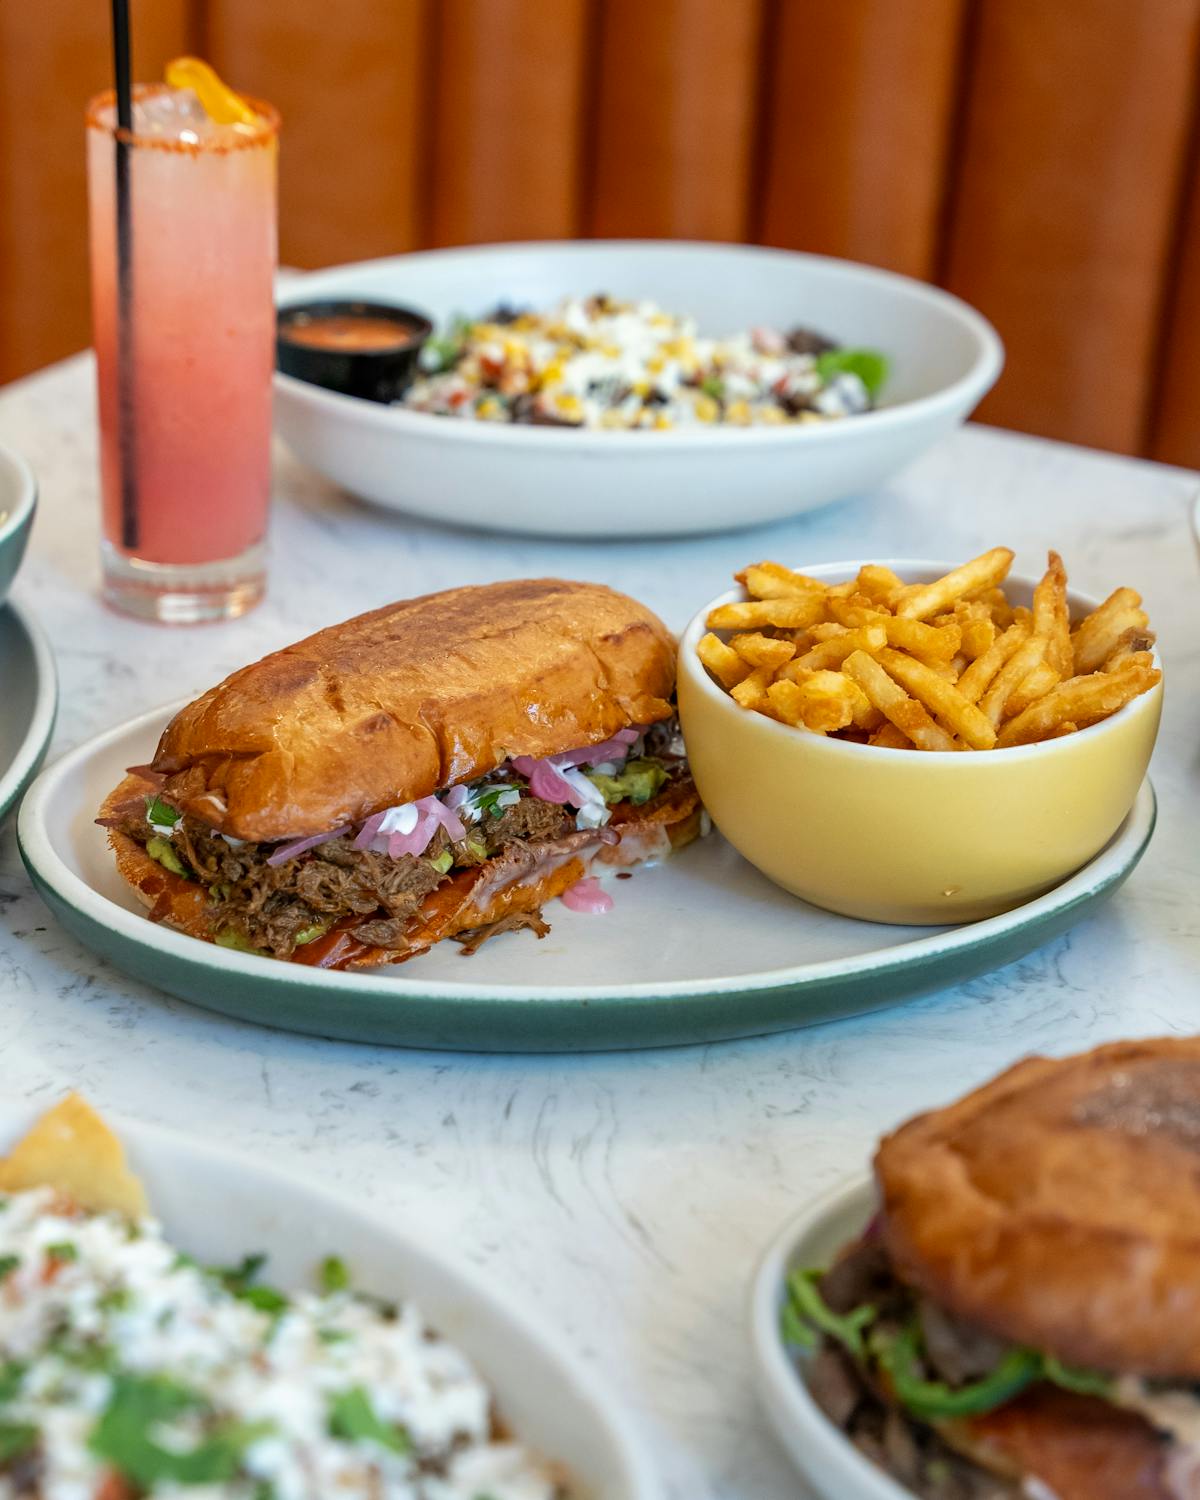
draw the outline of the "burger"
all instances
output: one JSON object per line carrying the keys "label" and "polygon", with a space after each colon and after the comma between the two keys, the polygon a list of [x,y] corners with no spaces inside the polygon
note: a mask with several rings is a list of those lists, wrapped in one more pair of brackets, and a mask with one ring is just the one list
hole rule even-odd
{"label": "burger", "polygon": [[589,873],[659,859],[697,837],[703,817],[673,709],[676,643],[656,615],[606,586],[543,579],[456,589],[397,603],[336,625],[237,672],[174,716],[149,763],[132,769],[99,810],[120,873],[156,920],[203,940],[283,960],[340,969],[400,962],[454,937],[469,950],[506,929],[548,930],[541,908],[558,895],[577,907],[601,909],[610,901]]}
{"label": "burger", "polygon": [[933,1500],[1190,1500],[1200,1497],[1200,1038],[1118,1043],[1066,1059],[1030,1058],[955,1104],[918,1117],[882,1141],[875,1160],[879,1213],[828,1270],[792,1272],[782,1319],[787,1342],[814,1349],[807,1382],[819,1405],[862,1451],[915,1495]]}

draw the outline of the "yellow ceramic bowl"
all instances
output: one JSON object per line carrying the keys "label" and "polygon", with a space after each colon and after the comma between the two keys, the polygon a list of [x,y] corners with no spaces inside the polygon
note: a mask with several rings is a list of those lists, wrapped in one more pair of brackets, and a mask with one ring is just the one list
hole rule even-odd
{"label": "yellow ceramic bowl", "polygon": [[[742,709],[707,673],[695,653],[710,609],[745,596],[738,589],[708,603],[694,618],[681,640],[678,682],[679,713],[697,788],[717,827],[742,854],[777,884],[814,905],[849,916],[896,924],[949,924],[985,918],[1033,898],[1063,880],[1101,850],[1129,812],[1147,769],[1161,713],[1161,684],[1098,725],[1045,743],[994,751],[947,753],[893,750],[824,738]],[[908,582],[930,582],[953,565],[892,560],[889,565]],[[861,564],[850,562],[803,568],[808,575],[837,581],[853,576]],[[1010,577],[1005,586],[1013,603],[1030,603],[1034,582]],[[1072,616],[1084,614],[1098,602],[1072,592]]]}

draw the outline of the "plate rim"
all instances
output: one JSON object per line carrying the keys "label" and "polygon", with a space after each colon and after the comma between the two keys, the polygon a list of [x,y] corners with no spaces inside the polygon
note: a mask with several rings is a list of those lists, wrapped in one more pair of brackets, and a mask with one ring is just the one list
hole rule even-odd
{"label": "plate rim", "polygon": [[[601,251],[616,254],[649,250],[686,256],[713,251],[733,252],[746,259],[800,262],[857,276],[939,308],[957,319],[976,342],[975,354],[968,369],[954,381],[924,395],[857,415],[853,430],[878,432],[954,410],[967,401],[973,407],[1002,374],[1006,355],[999,333],[983,314],[956,295],[902,273],[842,258],[777,247],[722,241],[617,238],[592,240],[506,241],[416,251],[339,264],[288,277],[276,284],[276,306],[282,309],[307,299],[304,289],[387,266],[458,258],[485,262],[498,253],[571,254]],[[653,450],[645,447],[644,435],[636,432],[572,431],[568,451],[562,430],[507,424],[450,422],[445,418],[330,391],[275,371],[275,389],[287,398],[337,417],[357,413],[365,426],[415,438],[432,438],[438,434],[453,441],[499,448],[536,449],[575,454],[674,454],[683,450],[748,452],[748,448],[788,448],[800,441],[812,446],[844,440],[845,426],[835,423],[731,431],[720,428],[678,429],[658,435]]]}
{"label": "plate rim", "polygon": [[[524,1005],[600,1002],[635,1005],[647,1001],[765,997],[852,978],[881,977],[921,967],[924,962],[965,954],[1047,917],[1064,913],[1122,881],[1140,860],[1156,829],[1157,799],[1148,775],[1127,817],[1103,851],[1049,892],[1004,913],[856,955],[749,974],[660,982],[525,986],[414,979],[402,975],[338,974],[337,990],[364,998],[422,999],[449,1006],[484,1002]],[[221,948],[159,926],[96,891],[61,859],[48,832],[44,811],[59,783],[122,737],[160,725],[189,700],[181,699],[117,724],[74,747],[41,772],[26,793],[17,820],[17,842],[28,869],[68,907],[135,944],[250,981],[266,981],[319,995],[330,990],[327,971],[289,963],[280,974],[278,961]]]}
{"label": "plate rim", "polygon": [[0,620],[7,609],[11,613],[31,644],[37,680],[33,712],[15,756],[0,772],[0,824],[4,821],[34,780],[54,732],[59,704],[58,674],[49,638],[29,607],[10,595],[0,606]]}
{"label": "plate rim", "polygon": [[[744,1313],[755,1387],[777,1437],[797,1469],[826,1496],[838,1496],[840,1500],[915,1500],[912,1492],[875,1466],[848,1441],[818,1407],[805,1380],[791,1365],[778,1330],[778,1307],[784,1272],[798,1242],[840,1211],[848,1211],[873,1194],[875,1181],[868,1170],[845,1175],[814,1195],[775,1232],[759,1256],[750,1278]],[[802,1463],[795,1453],[800,1443],[812,1453],[812,1464]]]}
{"label": "plate rim", "polygon": [[[622,1466],[627,1500],[660,1500],[662,1492],[656,1469],[615,1385],[584,1360],[576,1342],[560,1336],[523,1293],[496,1295],[486,1274],[457,1249],[447,1251],[435,1237],[415,1234],[402,1223],[399,1210],[383,1209],[370,1200],[359,1201],[347,1193],[295,1170],[255,1156],[237,1146],[207,1138],[175,1126],[142,1120],[125,1112],[105,1109],[102,1116],[123,1146],[131,1148],[134,1170],[139,1144],[173,1153],[194,1153],[215,1164],[222,1176],[251,1173],[254,1179],[265,1179],[270,1187],[302,1192],[318,1209],[325,1208],[358,1225],[366,1232],[401,1247],[406,1258],[435,1265],[464,1290],[470,1300],[489,1306],[541,1349],[547,1360],[568,1375],[579,1393],[604,1425]],[[0,1138],[7,1142],[41,1114],[41,1106],[28,1101],[20,1106],[5,1106],[0,1112]],[[496,1389],[497,1396],[504,1405],[504,1392]]]}

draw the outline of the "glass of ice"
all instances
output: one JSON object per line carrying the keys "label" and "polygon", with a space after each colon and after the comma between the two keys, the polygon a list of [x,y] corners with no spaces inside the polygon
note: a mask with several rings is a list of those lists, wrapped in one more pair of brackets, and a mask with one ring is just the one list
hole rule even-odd
{"label": "glass of ice", "polygon": [[[268,105],[248,99],[254,123],[222,124],[210,118],[192,91],[153,84],[134,89],[133,132],[118,132],[113,94],[100,95],[87,107],[87,136],[93,324],[99,400],[103,592],[107,603],[139,617],[181,623],[233,617],[252,607],[262,596],[270,481],[278,114]],[[128,184],[124,262],[118,254],[117,157],[124,145]],[[118,293],[120,264],[127,265],[128,282]]]}

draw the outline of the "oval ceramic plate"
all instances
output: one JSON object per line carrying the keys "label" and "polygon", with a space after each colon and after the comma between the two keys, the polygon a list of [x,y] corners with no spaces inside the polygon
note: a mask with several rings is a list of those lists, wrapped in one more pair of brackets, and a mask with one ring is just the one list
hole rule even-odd
{"label": "oval ceramic plate", "polygon": [[50,643],[27,609],[11,601],[0,609],[0,700],[5,705],[0,717],[0,824],[12,810],[35,775],[47,749],[54,726],[57,704],[57,679]]}
{"label": "oval ceramic plate", "polygon": [[782,1030],[861,1013],[957,983],[1011,961],[1060,933],[1116,890],[1135,867],[1154,832],[1155,798],[1147,781],[1127,821],[1097,858],[1052,892],[999,917],[951,929],[898,928],[850,920],[809,907],[771,884],[715,834],[663,864],[610,884],[616,906],[605,917],[575,913],[556,902],[546,909],[554,930],[541,942],[524,933],[498,939],[469,959],[450,941],[403,965],[355,974],[331,972],[233,952],[151,924],[115,869],[104,833],[91,820],[129,765],[145,763],[176,705],[151,712],[76,749],[42,774],[25,799],[17,826],[21,850],[35,885],[62,923],[85,944],[128,974],[184,999],[241,1019],[311,1034],[377,1043],[458,1050],[573,1051],[705,1042]]}
{"label": "oval ceramic plate", "polygon": [[704,333],[723,337],[756,326],[813,326],[844,343],[886,351],[892,369],[878,410],[845,421],[780,427],[698,426],[663,432],[580,430],[451,419],[348,396],[279,374],[276,378],[276,421],[281,435],[300,459],[341,486],[378,504],[454,524],[525,534],[576,536],[677,535],[741,527],[797,513],[873,488],[963,421],[995,381],[1004,362],[1001,341],[983,317],[958,299],[923,283],[865,265],[777,249],[739,245],[648,241],[584,241],[473,246],[404,255],[285,279],[279,305],[331,298],[397,303],[421,311],[443,326],[455,313],[478,316],[502,301],[539,308],[600,289],[622,299],[651,299],[670,311],[690,315]]}
{"label": "oval ceramic plate", "polygon": [[[388,1299],[412,1298],[435,1329],[470,1356],[496,1395],[499,1411],[524,1441],[566,1465],[586,1500],[656,1500],[660,1492],[646,1460],[614,1403],[555,1335],[515,1308],[506,1288],[501,1296],[480,1274],[458,1266],[354,1203],[303,1180],[274,1171],[249,1158],[170,1131],[115,1119],[111,1123],[145,1185],[152,1210],[176,1246],[206,1264],[235,1264],[248,1252],[267,1253],[272,1280],[285,1287],[311,1286],[315,1266],[330,1253],[344,1258],[360,1288]],[[33,1122],[31,1117],[6,1113],[0,1120],[0,1149],[5,1149]]]}
{"label": "oval ceramic plate", "polygon": [[779,1322],[785,1298],[785,1279],[793,1269],[830,1264],[838,1251],[860,1233],[874,1210],[874,1185],[865,1176],[820,1197],[787,1224],[768,1249],[759,1266],[751,1289],[750,1328],[756,1385],[773,1427],[800,1472],[824,1500],[913,1500],[912,1492],[885,1474],[856,1449],[818,1407],[808,1390],[803,1359],[795,1360],[782,1341]]}

